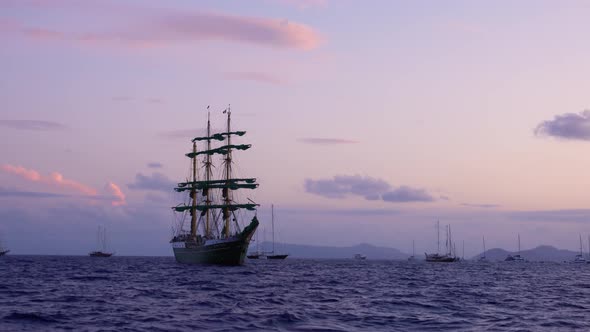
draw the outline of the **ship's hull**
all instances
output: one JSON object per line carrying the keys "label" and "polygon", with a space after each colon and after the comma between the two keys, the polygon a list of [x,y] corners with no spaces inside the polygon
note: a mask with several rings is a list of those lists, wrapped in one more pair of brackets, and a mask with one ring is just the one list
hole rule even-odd
{"label": "ship's hull", "polygon": [[91,257],[98,257],[105,258],[110,257],[114,254],[113,253],[109,253],[98,251],[94,251],[96,252],[92,252],[88,255]]}
{"label": "ship's hull", "polygon": [[262,254],[250,254],[252,255],[247,255],[247,258],[250,259],[266,259],[266,256]]}
{"label": "ship's hull", "polygon": [[430,255],[426,254],[425,257],[426,255],[425,261],[428,262],[439,262],[443,263],[458,262],[459,258],[447,255],[432,254]]}
{"label": "ship's hull", "polygon": [[279,254],[275,255],[267,255],[267,259],[272,260],[282,260],[287,258],[288,256],[288,254]]}
{"label": "ship's hull", "polygon": [[4,251],[0,251],[0,256],[3,256],[10,252],[10,250],[6,250]]}
{"label": "ship's hull", "polygon": [[258,225],[258,219],[253,219],[250,225],[244,229],[241,233],[233,237],[226,239],[220,239],[206,242],[203,244],[192,243],[187,241],[179,242],[172,242],[174,255],[177,262],[185,264],[201,264],[224,265],[242,265],[246,257],[247,250],[252,236]]}

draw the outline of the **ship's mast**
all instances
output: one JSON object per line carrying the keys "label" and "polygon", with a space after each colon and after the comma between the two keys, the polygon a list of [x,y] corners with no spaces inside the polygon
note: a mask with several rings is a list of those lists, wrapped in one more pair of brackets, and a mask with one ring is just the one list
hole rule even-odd
{"label": "ship's mast", "polygon": [[482,236],[483,244],[483,257],[486,257],[486,252],[485,241],[485,237]]}
{"label": "ship's mast", "polygon": [[518,255],[520,255],[521,248],[520,241],[520,234],[518,234]]}
{"label": "ship's mast", "polygon": [[[196,187],[195,182],[197,181],[196,177],[197,163],[197,158],[195,157],[192,161],[192,178],[193,184],[190,192],[191,202],[191,238],[194,239],[196,238],[196,221],[197,217],[196,204]],[[193,142],[193,153],[196,154],[197,150],[196,146],[196,142]]]}
{"label": "ship's mast", "polygon": [[579,234],[580,244],[580,256],[584,256],[583,255],[582,240],[581,235],[582,234]]}
{"label": "ship's mast", "polygon": [[[205,234],[206,238],[210,236],[210,214],[209,207],[211,202],[209,190],[208,188],[205,190],[206,194],[206,203],[205,201],[207,207],[206,211]],[[206,177],[206,181],[211,181],[211,155],[207,154],[206,158],[205,167]],[[210,126],[210,114],[208,111],[207,134],[207,150],[211,150],[211,142],[210,135],[211,137]]]}
{"label": "ship's mast", "polygon": [[229,206],[231,203],[230,192],[229,188],[231,176],[231,163],[232,159],[231,152],[231,126],[230,128],[231,120],[231,110],[229,105],[226,111],[227,111],[227,146],[228,146],[226,159],[225,160],[225,164],[226,168],[225,173],[226,177],[227,187],[223,188],[223,195],[225,202],[225,206],[223,215],[224,217],[224,222],[225,236],[227,239],[230,235],[230,210]]}
{"label": "ship's mast", "polygon": [[274,227],[274,205],[271,205],[271,213],[272,231],[272,241],[273,243],[272,250],[273,255],[275,251],[275,244]]}
{"label": "ship's mast", "polygon": [[465,246],[465,242],[463,239],[462,246],[462,260],[464,260]]}
{"label": "ship's mast", "polygon": [[437,220],[437,254],[440,254],[440,222],[441,221]]}

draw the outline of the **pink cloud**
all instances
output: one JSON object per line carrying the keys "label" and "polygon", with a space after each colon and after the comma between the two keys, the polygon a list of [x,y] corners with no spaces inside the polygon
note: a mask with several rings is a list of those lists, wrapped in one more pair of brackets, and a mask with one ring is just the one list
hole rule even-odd
{"label": "pink cloud", "polygon": [[3,164],[5,165],[2,165],[2,170],[8,173],[14,174],[22,177],[30,181],[40,181],[41,179],[41,175],[36,171],[27,169],[21,166],[15,166],[7,164]]}
{"label": "pink cloud", "polygon": [[54,172],[50,174],[47,182],[63,187],[72,189],[91,196],[97,195],[97,191],[94,189],[82,184],[72,180],[66,179],[60,173]]}
{"label": "pink cloud", "polygon": [[119,186],[112,182],[109,182],[107,186],[108,189],[111,193],[117,200],[112,201],[111,204],[114,206],[119,206],[126,205],[126,197],[122,191],[121,190]]}
{"label": "pink cloud", "polygon": [[[221,41],[246,43],[281,48],[287,48],[303,50],[310,50],[319,46],[321,39],[318,33],[312,28],[304,24],[293,22],[283,19],[253,17],[207,12],[169,10],[163,9],[157,10],[144,7],[119,6],[115,5],[99,6],[93,11],[94,6],[81,6],[75,3],[65,2],[60,6],[76,11],[78,15],[87,15],[92,16],[114,14],[129,13],[118,27],[107,27],[103,32],[89,31],[80,31],[81,27],[73,28],[74,31],[61,31],[45,27],[35,26],[26,26],[17,22],[11,22],[3,28],[37,40],[67,40],[87,44],[104,44],[143,48],[148,47],[161,46],[173,43],[184,43],[206,41]],[[37,2],[25,2],[21,5],[34,10],[43,10],[45,8],[33,5]]]}
{"label": "pink cloud", "polygon": [[72,180],[64,178],[62,174],[55,172],[52,173],[48,176],[43,176],[38,172],[34,170],[25,168],[21,166],[15,166],[7,164],[3,164],[1,169],[6,172],[12,174],[19,176],[31,182],[38,182],[62,188],[72,189],[84,194],[93,196],[97,195],[97,191],[90,187]]}

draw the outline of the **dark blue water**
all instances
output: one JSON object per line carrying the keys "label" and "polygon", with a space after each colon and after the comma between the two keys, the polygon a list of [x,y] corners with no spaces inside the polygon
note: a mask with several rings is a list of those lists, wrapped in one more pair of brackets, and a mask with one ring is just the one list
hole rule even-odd
{"label": "dark blue water", "polygon": [[172,258],[120,257],[101,259],[86,257],[8,256],[0,259],[0,331],[195,331],[429,331],[454,330],[533,331],[590,330],[590,265],[539,263],[495,263],[485,264],[471,263],[435,264],[386,261],[330,261],[296,260],[251,262],[241,267],[207,267],[178,265]]}

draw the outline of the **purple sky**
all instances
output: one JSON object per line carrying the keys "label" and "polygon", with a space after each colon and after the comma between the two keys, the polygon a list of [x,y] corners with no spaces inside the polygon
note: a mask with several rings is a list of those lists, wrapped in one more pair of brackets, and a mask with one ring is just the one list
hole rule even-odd
{"label": "purple sky", "polygon": [[223,129],[223,109],[231,104],[235,128],[249,133],[238,141],[253,144],[253,149],[235,154],[239,174],[258,178],[261,189],[245,194],[262,205],[259,217],[268,226],[270,205],[275,203],[279,241],[343,246],[366,242],[410,251],[413,238],[419,252],[436,247],[435,221],[452,224],[457,241],[465,240],[468,254],[479,253],[482,234],[489,247],[516,248],[516,234],[521,233],[523,249],[545,244],[576,250],[578,234],[590,234],[588,201],[590,157],[590,117],[587,87],[590,83],[590,45],[584,41],[590,26],[588,1],[518,1],[372,1],[370,6],[347,0],[151,1],[0,0],[0,106],[0,236],[15,253],[46,254],[84,254],[93,248],[96,227],[106,225],[114,249],[120,254],[168,255],[173,216],[170,208],[182,199],[171,188],[188,175],[190,139],[204,131],[207,105],[211,105],[213,127]]}

